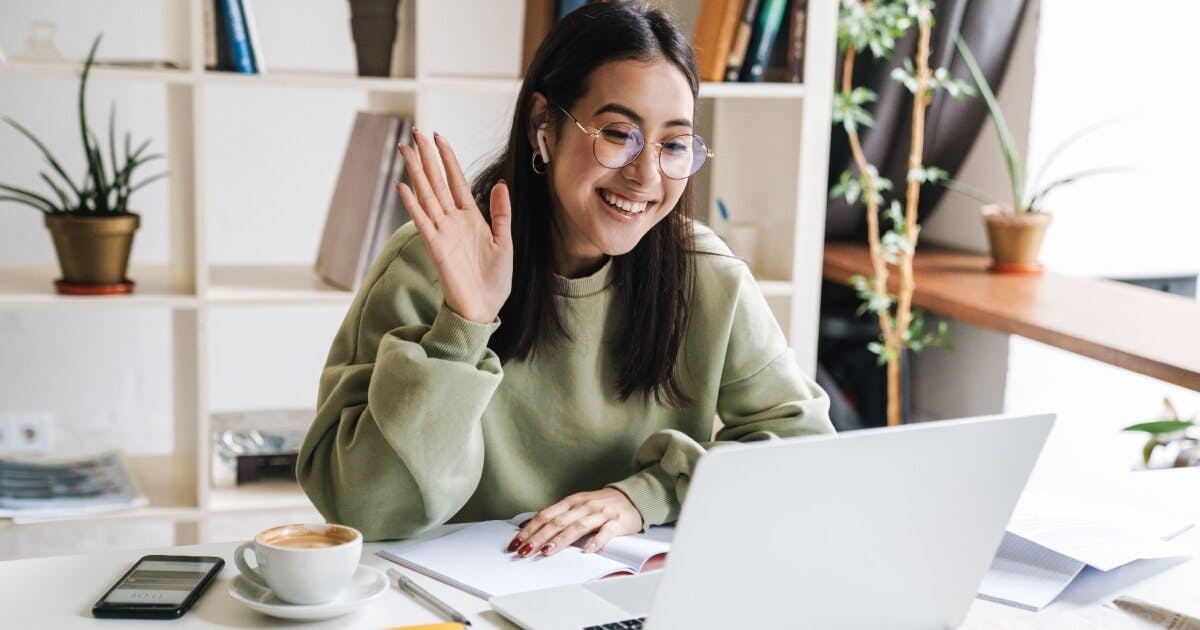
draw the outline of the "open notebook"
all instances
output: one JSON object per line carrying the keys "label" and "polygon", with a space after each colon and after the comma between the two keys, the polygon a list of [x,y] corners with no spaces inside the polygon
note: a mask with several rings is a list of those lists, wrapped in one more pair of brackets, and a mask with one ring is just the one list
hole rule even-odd
{"label": "open notebook", "polygon": [[581,549],[588,537],[550,556],[534,555],[524,559],[506,550],[522,523],[534,514],[526,513],[507,521],[498,520],[475,523],[438,538],[383,550],[378,555],[482,598],[583,582],[619,573],[638,573],[652,557],[668,552],[674,527],[653,527],[644,533],[618,537],[597,552],[588,554]]}

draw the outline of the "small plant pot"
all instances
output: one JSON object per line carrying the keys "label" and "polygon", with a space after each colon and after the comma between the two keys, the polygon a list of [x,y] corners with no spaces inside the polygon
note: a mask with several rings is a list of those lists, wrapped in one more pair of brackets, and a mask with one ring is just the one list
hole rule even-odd
{"label": "small plant pot", "polygon": [[1049,214],[1041,212],[1014,214],[1009,208],[993,204],[983,206],[982,211],[988,238],[992,260],[989,271],[1000,273],[1041,273],[1044,266],[1038,261],[1040,249],[1046,229],[1051,219]]}
{"label": "small plant pot", "polygon": [[128,293],[132,291],[134,282],[125,278],[134,234],[140,223],[139,215],[130,213],[121,215],[89,217],[49,214],[45,216],[45,224],[52,236],[63,278],[54,282],[59,293],[75,295],[94,295]]}

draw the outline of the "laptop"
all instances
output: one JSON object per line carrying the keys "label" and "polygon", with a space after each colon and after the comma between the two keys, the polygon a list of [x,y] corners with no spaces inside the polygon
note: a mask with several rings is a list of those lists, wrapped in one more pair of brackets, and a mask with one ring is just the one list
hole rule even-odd
{"label": "laptop", "polygon": [[490,598],[491,607],[522,628],[537,630],[604,628],[667,630],[718,628],[947,628],[961,624],[1000,542],[1012,512],[1053,423],[1053,414],[992,416],[930,422],[847,433],[717,446],[698,461],[664,570]]}

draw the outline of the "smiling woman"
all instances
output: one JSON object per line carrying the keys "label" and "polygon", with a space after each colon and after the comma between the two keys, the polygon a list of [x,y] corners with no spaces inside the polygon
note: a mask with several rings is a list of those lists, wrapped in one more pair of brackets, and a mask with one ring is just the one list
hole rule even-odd
{"label": "smiling woman", "polygon": [[628,3],[588,4],[558,23],[540,47],[525,76],[505,151],[469,185],[447,140],[414,129],[416,148],[401,147],[413,184],[397,186],[414,222],[396,232],[356,297],[333,343],[320,383],[318,414],[301,449],[297,470],[302,486],[328,520],[358,527],[370,540],[406,537],[443,523],[502,518],[537,509],[509,546],[517,555],[552,554],[594,532],[586,550],[600,549],[610,538],[676,519],[692,469],[711,441],[714,414],[724,422],[716,441],[745,441],[830,432],[827,397],[800,369],[747,266],[706,228],[692,221],[692,176],[716,153],[692,130],[699,79],[688,39],[663,13]]}

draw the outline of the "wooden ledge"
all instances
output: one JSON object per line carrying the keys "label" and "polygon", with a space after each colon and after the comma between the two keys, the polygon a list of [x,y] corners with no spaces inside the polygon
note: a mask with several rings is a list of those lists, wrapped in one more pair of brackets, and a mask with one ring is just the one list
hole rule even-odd
{"label": "wooden ledge", "polygon": [[[1200,392],[1200,303],[1185,298],[1108,280],[1071,276],[1050,272],[1039,275],[996,274],[987,272],[988,256],[925,245],[919,246],[914,263],[915,288],[913,302],[916,307],[989,329],[1018,335]],[[847,285],[852,275],[872,276],[866,244],[833,242],[824,244],[823,277]],[[894,291],[898,286],[898,277],[893,273],[889,281]]]}

